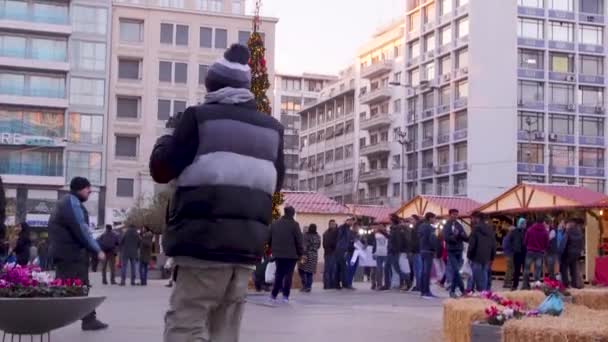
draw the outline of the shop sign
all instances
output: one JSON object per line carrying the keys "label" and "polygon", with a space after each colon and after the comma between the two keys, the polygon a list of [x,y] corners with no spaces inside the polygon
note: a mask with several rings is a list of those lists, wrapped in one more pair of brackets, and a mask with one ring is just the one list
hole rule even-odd
{"label": "shop sign", "polygon": [[56,146],[60,145],[58,139],[48,137],[40,136],[35,136],[23,135],[19,133],[5,133],[0,133],[0,144],[5,145],[21,145],[44,146]]}

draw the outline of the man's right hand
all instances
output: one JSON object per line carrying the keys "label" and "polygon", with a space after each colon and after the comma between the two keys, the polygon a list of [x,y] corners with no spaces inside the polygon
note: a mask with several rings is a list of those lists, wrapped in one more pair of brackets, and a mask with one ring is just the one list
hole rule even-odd
{"label": "man's right hand", "polygon": [[99,258],[97,259],[101,261],[105,260],[106,256],[104,252],[102,251],[100,251],[97,256]]}

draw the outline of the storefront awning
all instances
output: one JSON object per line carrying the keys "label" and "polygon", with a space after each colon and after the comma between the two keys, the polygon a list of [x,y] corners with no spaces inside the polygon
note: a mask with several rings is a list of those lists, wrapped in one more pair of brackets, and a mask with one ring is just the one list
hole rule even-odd
{"label": "storefront awning", "polygon": [[414,198],[405,204],[397,211],[397,215],[403,218],[411,217],[413,215],[422,216],[428,212],[432,212],[441,217],[449,215],[449,209],[458,209],[460,216],[467,216],[481,204],[468,198],[460,197],[437,196],[425,195],[419,195]]}

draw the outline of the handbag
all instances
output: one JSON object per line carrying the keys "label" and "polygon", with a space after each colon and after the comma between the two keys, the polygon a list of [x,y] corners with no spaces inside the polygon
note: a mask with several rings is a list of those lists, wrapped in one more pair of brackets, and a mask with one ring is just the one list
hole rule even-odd
{"label": "handbag", "polygon": [[270,284],[274,283],[276,274],[276,263],[274,260],[273,262],[269,262],[266,268],[265,275],[265,282],[266,284]]}
{"label": "handbag", "polygon": [[400,253],[398,263],[399,261],[399,266],[401,270],[402,273],[406,274],[410,274],[411,272],[408,258],[406,253]]}

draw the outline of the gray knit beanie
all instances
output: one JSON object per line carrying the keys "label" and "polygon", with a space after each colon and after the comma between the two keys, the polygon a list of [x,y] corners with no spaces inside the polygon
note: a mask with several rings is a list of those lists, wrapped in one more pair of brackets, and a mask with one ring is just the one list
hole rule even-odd
{"label": "gray knit beanie", "polygon": [[249,89],[251,86],[251,71],[248,65],[250,55],[247,47],[239,44],[233,44],[224,54],[224,56],[218,60],[209,68],[205,84],[208,92],[213,92],[226,87],[239,88],[244,88]]}

